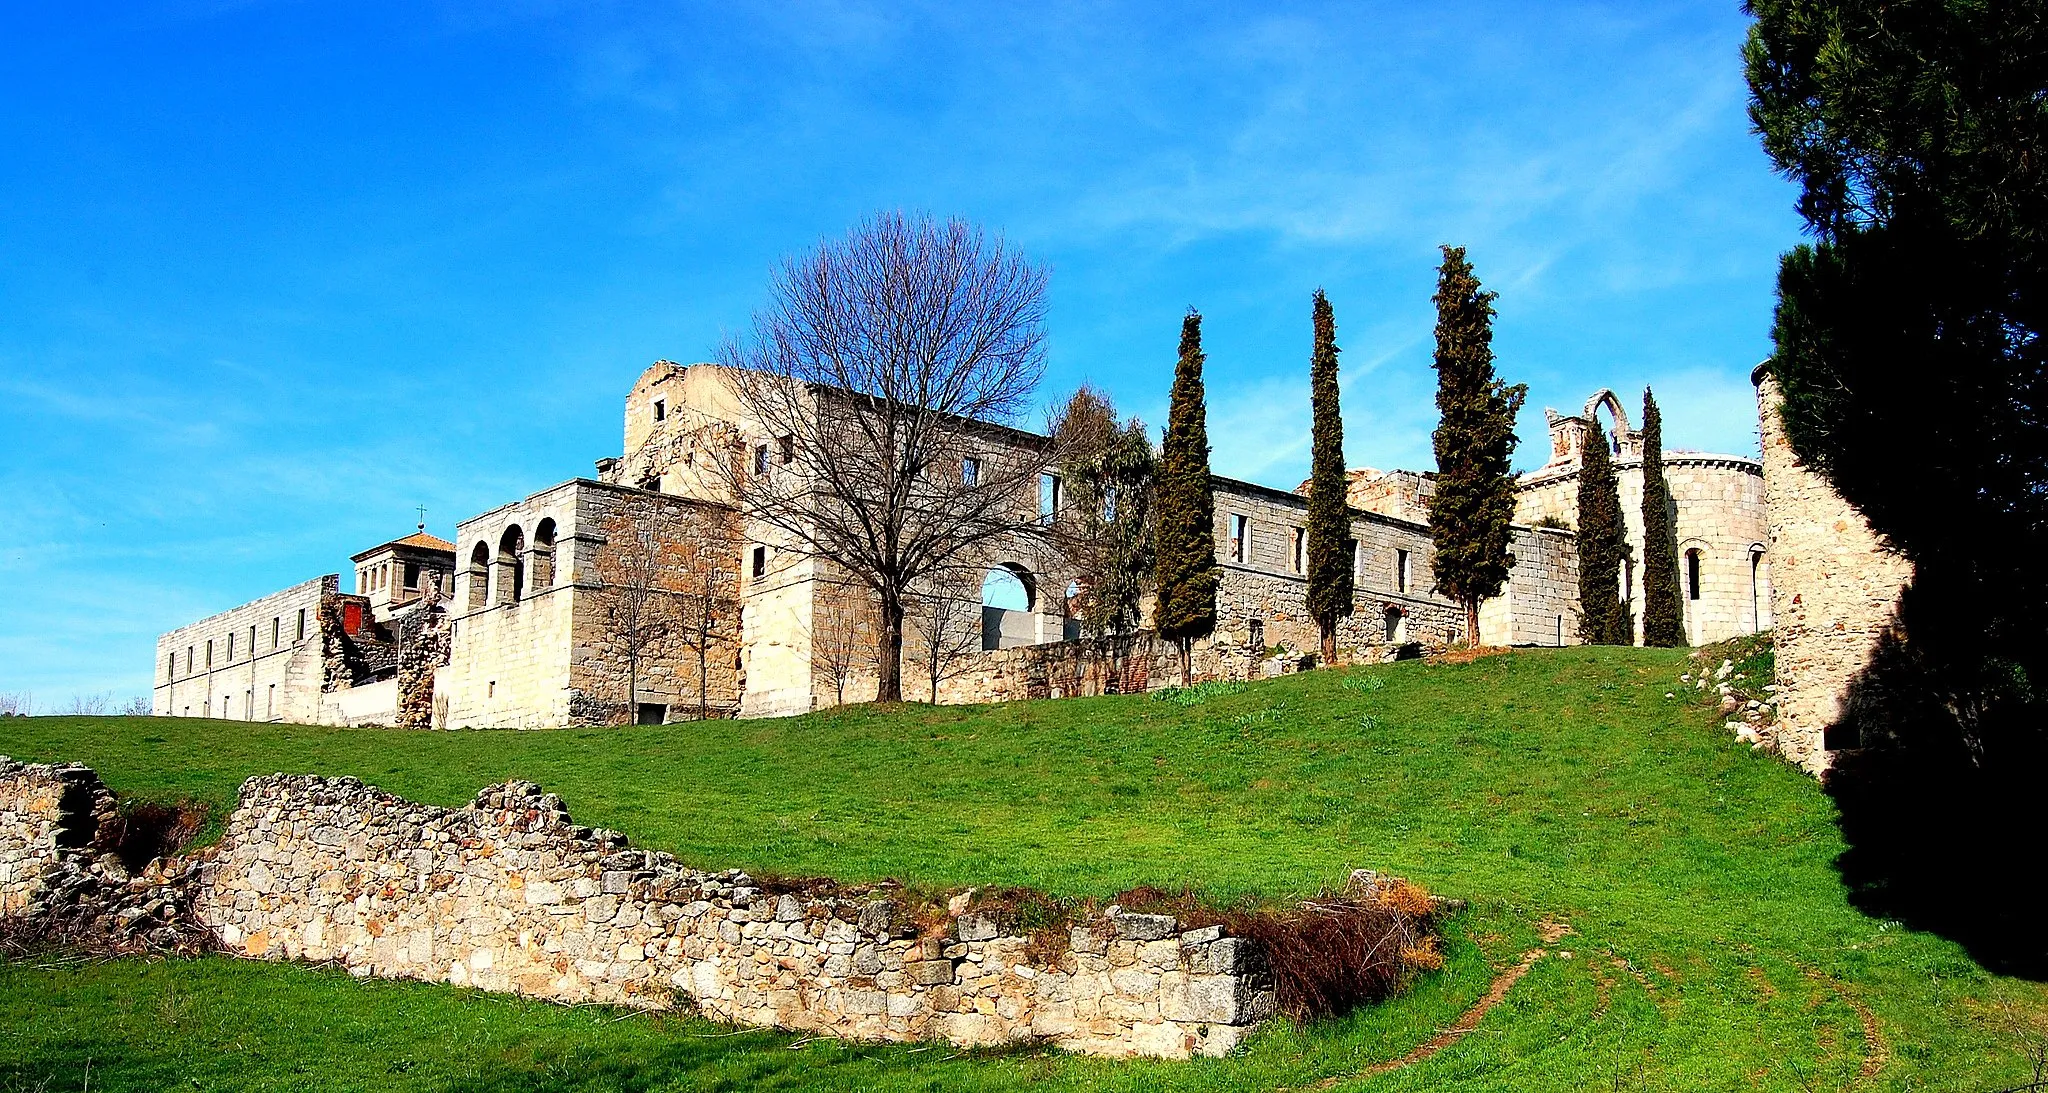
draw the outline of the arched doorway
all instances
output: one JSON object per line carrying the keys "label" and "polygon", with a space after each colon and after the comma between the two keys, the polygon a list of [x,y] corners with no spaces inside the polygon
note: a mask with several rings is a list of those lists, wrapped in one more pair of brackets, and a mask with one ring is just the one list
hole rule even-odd
{"label": "arched doorway", "polygon": [[524,536],[521,528],[516,524],[507,528],[500,538],[498,557],[498,579],[495,602],[502,604],[516,604],[522,597],[524,590]]}

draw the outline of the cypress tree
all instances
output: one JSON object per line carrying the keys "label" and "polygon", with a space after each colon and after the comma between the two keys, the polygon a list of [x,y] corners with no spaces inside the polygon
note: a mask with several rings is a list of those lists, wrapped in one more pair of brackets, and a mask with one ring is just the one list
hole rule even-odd
{"label": "cypress tree", "polygon": [[1156,533],[1158,590],[1156,624],[1159,635],[1177,643],[1183,686],[1190,681],[1192,640],[1213,632],[1219,569],[1216,557],[1213,505],[1206,424],[1200,313],[1191,307],[1184,319],[1155,494],[1158,524]]}
{"label": "cypress tree", "polygon": [[1627,552],[1624,526],[1608,439],[1596,416],[1588,418],[1583,446],[1577,499],[1580,606],[1582,615],[1581,639],[1588,644],[1625,645],[1633,643],[1632,624],[1619,591],[1619,571]]}
{"label": "cypress tree", "polygon": [[1510,460],[1517,443],[1513,423],[1526,394],[1526,385],[1507,385],[1495,376],[1491,346],[1492,292],[1483,292],[1462,247],[1444,246],[1435,301],[1437,308],[1435,367],[1439,374],[1437,401],[1441,420],[1433,438],[1438,467],[1435,493],[1429,505],[1436,590],[1465,607],[1467,641],[1479,643],[1478,608],[1481,600],[1500,594],[1510,568],[1509,529],[1515,506]]}
{"label": "cypress tree", "polygon": [[1317,289],[1312,300],[1313,342],[1311,369],[1313,428],[1312,469],[1308,495],[1307,542],[1307,608],[1320,630],[1323,663],[1330,664],[1336,659],[1336,628],[1339,620],[1353,613],[1353,565],[1348,550],[1350,524],[1343,447],[1343,429],[1339,405],[1338,358],[1333,311],[1323,290]]}
{"label": "cypress tree", "polygon": [[1644,604],[1643,644],[1650,647],[1678,647],[1686,644],[1675,533],[1669,488],[1664,473],[1661,451],[1661,414],[1651,390],[1646,386],[1643,405],[1642,516],[1644,531],[1643,573]]}

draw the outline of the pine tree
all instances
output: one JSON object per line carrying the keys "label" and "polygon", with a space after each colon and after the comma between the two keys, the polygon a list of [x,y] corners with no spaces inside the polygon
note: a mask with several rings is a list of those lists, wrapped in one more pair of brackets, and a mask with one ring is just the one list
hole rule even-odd
{"label": "pine tree", "polygon": [[1588,417],[1579,477],[1577,542],[1579,557],[1579,587],[1582,618],[1580,638],[1588,644],[1633,645],[1632,623],[1619,591],[1620,570],[1628,549],[1609,443],[1597,417]]}
{"label": "pine tree", "polygon": [[1511,457],[1517,442],[1513,424],[1526,394],[1526,385],[1507,385],[1495,376],[1491,346],[1492,292],[1483,292],[1462,247],[1444,246],[1438,285],[1435,366],[1439,374],[1437,401],[1441,420],[1433,438],[1439,473],[1430,508],[1436,590],[1465,607],[1467,641],[1479,643],[1479,602],[1500,593],[1510,570],[1509,529],[1515,506]]}
{"label": "pine tree", "polygon": [[1644,602],[1643,644],[1650,647],[1679,647],[1686,644],[1680,588],[1676,540],[1669,487],[1663,470],[1661,442],[1661,414],[1650,388],[1645,389],[1643,410],[1642,445],[1642,517],[1644,530],[1643,577]]}
{"label": "pine tree", "polygon": [[1311,368],[1313,423],[1312,471],[1308,494],[1306,607],[1320,629],[1323,663],[1336,661],[1336,624],[1352,613],[1354,595],[1342,423],[1339,405],[1338,358],[1333,311],[1324,292],[1319,288],[1312,299],[1313,341]]}
{"label": "pine tree", "polygon": [[1158,520],[1156,535],[1158,586],[1156,625],[1159,636],[1175,642],[1180,654],[1182,685],[1190,682],[1192,641],[1213,632],[1219,572],[1215,551],[1214,519],[1202,373],[1201,315],[1191,307],[1184,320],[1155,494]]}

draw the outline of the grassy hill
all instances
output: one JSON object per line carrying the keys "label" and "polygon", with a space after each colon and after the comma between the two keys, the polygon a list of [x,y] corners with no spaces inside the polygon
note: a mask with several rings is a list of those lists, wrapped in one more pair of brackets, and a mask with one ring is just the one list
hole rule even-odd
{"label": "grassy hill", "polygon": [[[584,731],[431,734],[162,719],[48,718],[0,721],[0,754],[86,761],[123,794],[230,804],[243,777],[277,770],[347,774],[416,799],[457,806],[490,781],[527,777],[562,795],[579,822],[615,828],[700,866],[950,885],[1019,884],[1100,897],[1140,883],[1196,886],[1219,898],[1303,896],[1361,866],[1391,871],[1473,904],[1455,923],[1451,965],[1405,999],[1307,1028],[1273,1027],[1231,1059],[1182,1064],[1105,1062],[1036,1049],[968,1056],[943,1046],[867,1046],[723,1029],[693,1018],[550,1006],[430,985],[356,982],[340,972],[226,960],[0,964],[0,1090],[75,1089],[90,1088],[331,1089],[1114,1089],[1998,1089],[2029,1077],[2013,1030],[2048,1010],[2040,985],[1988,976],[1953,945],[1853,911],[1829,863],[1840,848],[1828,800],[1808,778],[1735,742],[1709,711],[1670,698],[1684,655],[1651,650],[1577,649],[1494,656],[1463,665],[1408,663],[1286,677],[1187,706],[1136,696],[970,707],[843,710],[794,719]],[[1545,923],[1570,927],[1473,1034],[1424,1062],[1358,1080],[1448,1026],[1539,938]]]}

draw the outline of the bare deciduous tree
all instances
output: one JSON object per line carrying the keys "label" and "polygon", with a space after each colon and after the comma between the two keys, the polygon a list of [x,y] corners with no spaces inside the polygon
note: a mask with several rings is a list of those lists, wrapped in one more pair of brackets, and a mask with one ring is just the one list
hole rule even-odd
{"label": "bare deciduous tree", "polygon": [[871,594],[866,586],[853,587],[841,584],[822,585],[809,635],[813,662],[830,676],[835,694],[835,705],[845,705],[846,690],[857,669],[872,662],[876,649],[875,634],[877,629]]}
{"label": "bare deciduous tree", "polygon": [[936,704],[941,683],[959,672],[969,656],[983,648],[983,613],[979,598],[957,583],[928,577],[907,599],[906,619],[911,636],[915,638],[914,653],[928,675],[930,701]]}
{"label": "bare deciduous tree", "polygon": [[746,516],[781,533],[785,548],[832,561],[873,592],[877,613],[876,656],[881,701],[900,701],[906,599],[917,582],[971,557],[994,540],[1038,529],[1038,479],[1056,461],[1050,440],[1003,427],[1027,410],[1043,370],[1045,272],[1012,247],[965,222],[884,212],[858,226],[846,238],[784,262],[748,337],[729,340],[718,355],[757,434],[736,466],[716,466]]}
{"label": "bare deciduous tree", "polygon": [[634,506],[604,522],[607,544],[599,552],[594,566],[602,634],[625,657],[627,668],[625,714],[628,723],[637,718],[640,680],[649,657],[688,651],[697,654],[699,718],[708,714],[708,655],[713,644],[725,636],[727,623],[735,617],[732,575],[710,563],[702,554],[706,545],[724,541],[730,534],[716,510],[697,505],[646,504]]}

